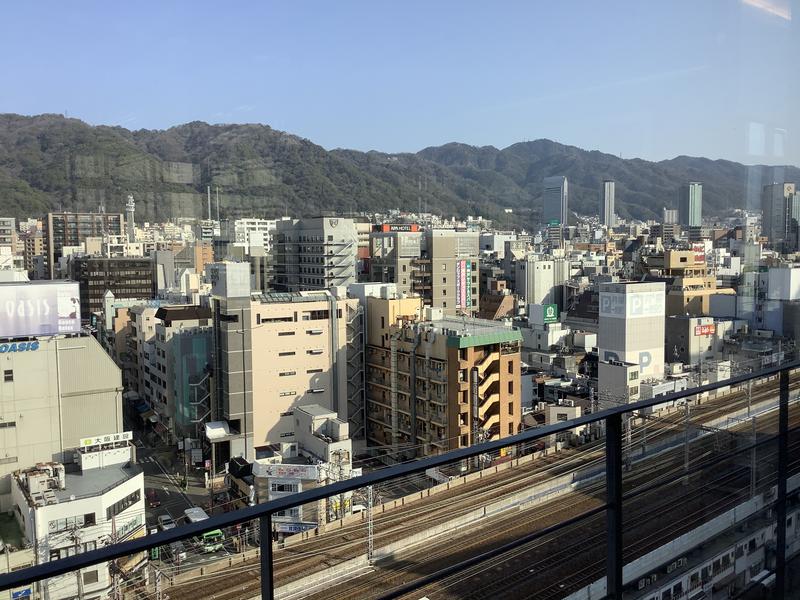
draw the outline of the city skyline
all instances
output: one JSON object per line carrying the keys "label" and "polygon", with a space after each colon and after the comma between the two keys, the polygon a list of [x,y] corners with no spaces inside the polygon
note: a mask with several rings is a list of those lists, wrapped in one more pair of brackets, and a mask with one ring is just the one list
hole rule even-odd
{"label": "city skyline", "polygon": [[[799,82],[789,79],[782,94],[762,95],[759,90],[782,77],[780,57],[796,54],[800,39],[790,12],[764,10],[753,2],[696,4],[687,2],[649,9],[647,14],[612,6],[532,7],[514,2],[500,12],[472,5],[454,15],[454,5],[395,7],[369,10],[358,2],[327,10],[317,7],[260,7],[243,14],[220,14],[211,4],[196,4],[191,13],[172,7],[159,7],[156,20],[134,9],[87,6],[81,11],[23,6],[10,7],[9,20],[17,23],[2,43],[7,86],[0,112],[67,114],[92,123],[158,129],[189,121],[262,123],[312,139],[324,147],[400,152],[456,141],[473,145],[503,147],[518,141],[543,138],[626,157],[660,160],[682,155],[729,159],[749,164],[800,164],[800,150],[794,140],[799,126],[791,104]],[[586,53],[583,43],[547,53],[559,41],[559,24],[568,22],[575,40],[600,29],[609,32],[605,42]],[[214,23],[213,34],[197,35],[195,22]],[[685,42],[676,46],[671,42],[679,30]]]}

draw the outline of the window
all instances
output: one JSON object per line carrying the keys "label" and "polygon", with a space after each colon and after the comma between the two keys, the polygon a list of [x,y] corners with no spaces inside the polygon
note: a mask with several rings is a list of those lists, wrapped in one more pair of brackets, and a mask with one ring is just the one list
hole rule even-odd
{"label": "window", "polygon": [[446,284],[447,282],[446,277],[443,277],[442,280],[442,284]]}
{"label": "window", "polygon": [[136,490],[124,498],[115,503],[106,510],[107,514],[107,520],[111,520],[115,516],[119,514],[132,505],[140,501],[140,491]]}
{"label": "window", "polygon": [[508,413],[509,415],[513,415],[514,413],[514,404],[513,402],[509,402],[508,405]]}
{"label": "window", "polygon": [[629,388],[629,394],[630,396],[634,396],[638,394],[639,392],[639,387],[637,386],[633,386]]}
{"label": "window", "polygon": [[294,356],[296,352],[292,351],[287,351],[285,352],[279,352],[279,356]]}
{"label": "window", "polygon": [[291,376],[296,375],[296,371],[285,371],[279,373],[279,376],[283,377],[286,376]]}
{"label": "window", "polygon": [[567,413],[557,413],[556,418],[557,422],[564,422],[568,420],[568,416]]}
{"label": "window", "polygon": [[13,421],[0,421],[0,429],[5,428],[15,427],[17,422]]}
{"label": "window", "polygon": [[286,411],[286,412],[279,413],[281,417],[293,416],[293,411]]}
{"label": "window", "polygon": [[4,382],[13,382],[13,370],[4,370],[3,374],[4,376]]}
{"label": "window", "polygon": [[308,369],[307,372],[306,370],[307,374],[319,373],[323,372],[323,369],[319,368],[314,368],[316,369]]}
{"label": "window", "polygon": [[514,362],[510,361],[508,363],[508,372],[509,374],[513,374],[514,372],[514,368],[513,363]]}
{"label": "window", "polygon": [[283,391],[278,394],[282,397],[293,396],[297,394],[297,392],[295,391]]}
{"label": "window", "polygon": [[284,331],[278,333],[278,336],[291,336],[295,335],[295,332],[293,331]]}
{"label": "window", "polygon": [[634,371],[629,374],[629,381],[633,381],[638,379],[638,372]]}
{"label": "window", "polygon": [[82,572],[83,582],[84,585],[91,584],[95,584],[99,582],[98,570],[92,570],[94,571]]}
{"label": "window", "polygon": [[514,392],[514,383],[513,381],[509,381],[508,384],[508,392],[509,394],[513,394]]}
{"label": "window", "polygon": [[513,427],[514,429],[513,423],[509,423],[508,426],[508,435],[512,435],[514,434]]}
{"label": "window", "polygon": [[282,483],[271,483],[271,491],[275,492],[296,493],[298,490],[298,484]]}

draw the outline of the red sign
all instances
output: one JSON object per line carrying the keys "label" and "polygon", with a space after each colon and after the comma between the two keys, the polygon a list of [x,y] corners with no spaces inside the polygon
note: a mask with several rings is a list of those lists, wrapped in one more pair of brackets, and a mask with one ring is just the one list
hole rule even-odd
{"label": "red sign", "polygon": [[695,264],[705,264],[706,260],[705,252],[705,248],[704,244],[700,243],[695,243],[692,245],[692,249],[695,254]]}
{"label": "red sign", "polygon": [[695,331],[694,336],[712,335],[716,334],[715,333],[715,324],[709,325],[701,325],[695,326]]}

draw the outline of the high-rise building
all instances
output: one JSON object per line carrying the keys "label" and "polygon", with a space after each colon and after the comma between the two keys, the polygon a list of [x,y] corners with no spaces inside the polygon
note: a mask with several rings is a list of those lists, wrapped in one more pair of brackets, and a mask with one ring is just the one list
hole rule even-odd
{"label": "high-rise building", "polygon": [[599,326],[598,343],[599,361],[617,361],[639,364],[639,377],[661,379],[664,375],[665,305],[665,284],[661,282],[622,282],[600,284],[599,293]]}
{"label": "high-rise building", "polygon": [[0,217],[0,247],[8,247],[12,255],[17,253],[16,243],[17,241],[16,219],[12,217]]}
{"label": "high-rise building", "polygon": [[544,178],[543,207],[543,222],[546,224],[558,224],[565,228],[568,224],[568,182],[566,176],[553,176]]}
{"label": "high-rise building", "polygon": [[66,246],[78,246],[90,237],[119,236],[124,235],[124,216],[120,213],[63,213],[48,213],[44,226],[44,238],[46,257],[46,268],[50,279],[54,278],[58,262],[62,255],[62,248]]}
{"label": "high-rise building", "polygon": [[294,442],[295,422],[291,414],[294,407],[315,404],[336,412],[343,421],[350,421],[351,437],[363,436],[363,386],[360,372],[363,368],[363,340],[361,336],[361,313],[357,299],[338,298],[327,290],[281,293],[251,294],[249,263],[217,263],[210,266],[212,285],[212,307],[214,326],[214,368],[215,402],[212,408],[212,420],[225,423],[232,434],[215,447],[216,465],[224,464],[231,456],[242,455],[249,460],[260,457],[260,452],[272,444]]}
{"label": "high-rise building", "polygon": [[44,255],[44,239],[41,231],[35,229],[22,235],[24,268],[28,273],[30,278],[34,278],[35,274],[35,257],[40,257]]}
{"label": "high-rise building", "polygon": [[424,233],[420,231],[418,225],[403,223],[399,224],[384,224],[376,227],[374,231],[370,233],[370,260],[371,282],[396,283],[398,292],[424,292],[419,287],[420,279],[414,275],[425,241]]}
{"label": "high-rise building", "polygon": [[465,315],[470,316],[479,313],[479,272],[480,256],[478,232],[436,229],[425,232],[425,248],[415,271],[421,284],[429,283],[429,287],[423,287],[413,291],[420,291],[427,306],[440,308],[445,316]]}
{"label": "high-rise building", "polygon": [[680,187],[678,201],[679,224],[685,227],[702,226],[702,182],[690,182]]}
{"label": "high-rise building", "polygon": [[172,439],[179,439],[183,437],[197,437],[210,412],[210,377],[212,354],[212,314],[208,306],[188,305],[174,305],[159,307],[155,314],[155,351],[151,356],[156,381],[151,380],[153,393],[153,408],[157,410],[160,422],[167,430]]}
{"label": "high-rise building", "polygon": [[668,225],[679,224],[679,213],[677,209],[669,209],[664,206],[662,220],[663,224]]}
{"label": "high-rise building", "polygon": [[616,224],[615,207],[615,182],[612,180],[604,180],[600,200],[600,211],[601,223],[605,226],[610,228]]}
{"label": "high-rise building", "polygon": [[800,222],[800,193],[796,193],[795,183],[774,183],[763,187],[762,194],[762,234],[767,236],[774,249],[790,252],[798,249],[798,222]]}
{"label": "high-rise building", "polygon": [[[521,424],[520,351],[522,336],[519,330],[494,321],[441,317],[425,320],[419,318],[422,306],[419,298],[388,298],[368,297],[367,322],[366,389],[368,443],[390,449],[389,455],[392,461],[439,453],[487,440],[502,438],[517,433]],[[436,309],[424,309],[436,314]]]}
{"label": "high-rise building", "polygon": [[398,225],[383,225],[371,235],[371,266],[373,282],[396,283],[398,293],[415,293],[422,297],[425,305],[441,309],[444,315],[476,315],[479,311],[479,285],[480,245],[478,232],[437,229],[420,232],[416,225],[402,224]]}
{"label": "high-rise building", "polygon": [[307,290],[323,290],[337,286],[346,286],[357,281],[356,267],[357,259],[357,233],[353,219],[320,217],[306,219],[278,221],[274,237],[275,251],[275,289],[279,291],[292,292]]}
{"label": "high-rise building", "polygon": [[77,256],[70,262],[70,278],[79,283],[82,318],[88,320],[91,314],[102,312],[104,294],[110,290],[117,299],[138,298],[150,299],[155,296],[153,261],[149,258],[108,258],[97,256]]}

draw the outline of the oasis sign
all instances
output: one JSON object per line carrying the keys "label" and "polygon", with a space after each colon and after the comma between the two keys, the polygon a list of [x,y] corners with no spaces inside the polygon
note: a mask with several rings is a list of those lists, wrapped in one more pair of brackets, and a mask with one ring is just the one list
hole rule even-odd
{"label": "oasis sign", "polygon": [[0,354],[5,353],[35,351],[39,348],[39,341],[33,341],[31,342],[24,342],[4,343],[0,344]]}

